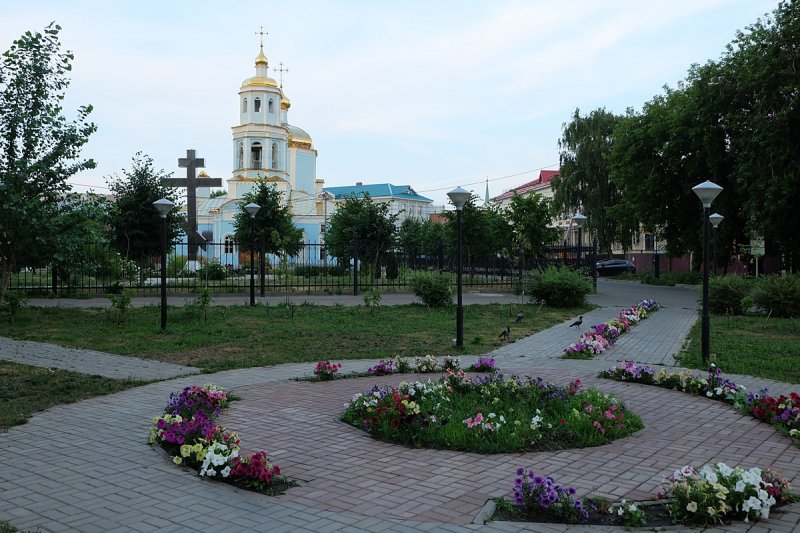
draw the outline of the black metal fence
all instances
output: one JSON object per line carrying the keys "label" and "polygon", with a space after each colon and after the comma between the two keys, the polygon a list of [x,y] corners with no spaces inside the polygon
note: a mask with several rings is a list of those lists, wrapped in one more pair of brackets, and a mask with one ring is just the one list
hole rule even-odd
{"label": "black metal fence", "polygon": [[[261,296],[287,293],[307,293],[357,294],[372,287],[382,291],[408,291],[414,274],[421,271],[435,271],[452,274],[454,285],[456,273],[456,254],[454,245],[442,245],[417,249],[397,249],[384,254],[376,261],[366,261],[366,248],[355,244],[351,258],[341,259],[326,255],[325,245],[308,243],[294,256],[282,256],[257,252],[253,258],[256,289]],[[87,249],[68,265],[51,265],[35,268],[23,268],[12,277],[9,289],[26,292],[30,296],[87,296],[120,292],[125,288],[139,295],[157,295],[160,290],[160,260],[158,256],[137,261],[129,260],[107,246],[97,245]],[[581,270],[588,276],[594,277],[596,254],[595,247],[554,246],[535,256],[516,250],[499,250],[491,246],[466,246],[463,250],[462,284],[469,288],[492,288],[500,290],[514,290],[519,288],[530,271],[552,265],[564,265]],[[250,283],[250,253],[242,250],[233,242],[207,244],[199,249],[196,262],[188,260],[188,244],[180,243],[169,252],[167,263],[167,286],[170,293],[192,293],[203,287],[217,293],[249,292]]]}

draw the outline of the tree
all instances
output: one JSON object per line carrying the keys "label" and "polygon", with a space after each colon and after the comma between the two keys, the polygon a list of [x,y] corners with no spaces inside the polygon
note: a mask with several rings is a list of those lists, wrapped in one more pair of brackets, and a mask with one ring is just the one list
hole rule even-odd
{"label": "tree", "polygon": [[515,244],[521,248],[527,256],[532,258],[543,255],[545,247],[554,243],[559,239],[559,231],[550,225],[555,216],[555,210],[551,200],[537,193],[526,195],[514,195],[511,200],[507,215],[508,220],[514,234]]}
{"label": "tree", "polygon": [[374,280],[382,258],[394,244],[397,215],[388,213],[389,204],[384,202],[373,202],[366,192],[360,199],[354,193],[345,198],[343,203],[339,204],[336,211],[330,218],[326,234],[326,243],[331,255],[348,262],[352,259],[354,246],[358,246],[358,258],[365,263]]}
{"label": "tree", "polygon": [[630,243],[638,228],[637,224],[627,216],[627,211],[608,209],[622,202],[621,193],[610,179],[611,155],[615,130],[623,118],[600,108],[583,117],[576,108],[570,123],[563,124],[562,137],[559,141],[560,159],[560,172],[553,180],[555,208],[563,215],[570,216],[578,210],[588,217],[585,228],[592,237],[597,240],[599,248],[610,255],[613,243],[620,242],[624,248]]}
{"label": "tree", "polygon": [[61,27],[52,22],[43,32],[25,32],[2,56],[0,63],[0,196],[2,203],[0,210],[0,298],[9,285],[11,274],[23,266],[36,266],[47,263],[57,249],[58,237],[53,221],[59,212],[59,202],[69,189],[67,179],[78,172],[95,166],[93,160],[79,160],[80,150],[97,127],[87,120],[92,106],[79,107],[74,120],[68,121],[62,113],[61,103],[69,83],[66,73],[71,70],[72,52],[62,51],[58,35]]}
{"label": "tree", "polygon": [[273,185],[261,180],[253,191],[247,193],[243,196],[234,220],[235,237],[242,251],[250,251],[251,233],[251,217],[243,207],[251,202],[261,206],[254,219],[254,231],[257,242],[263,240],[263,249],[264,253],[295,255],[302,247],[302,231],[293,224],[292,217],[288,206],[282,203],[282,193]]}
{"label": "tree", "polygon": [[414,257],[419,255],[432,256],[438,255],[442,246],[449,240],[448,228],[445,224],[429,220],[422,220],[415,218],[408,218],[401,224],[397,237],[398,243],[408,257]]}
{"label": "tree", "polygon": [[108,258],[102,245],[107,243],[107,224],[111,207],[107,199],[92,193],[80,194],[72,193],[65,196],[58,204],[58,215],[52,220],[53,227],[58,239],[58,244],[52,257],[53,275],[71,284],[73,280],[71,274],[77,266],[82,273],[96,275],[108,268]]}
{"label": "tree", "polygon": [[[107,183],[115,198],[109,219],[111,245],[126,258],[136,261],[141,265],[148,259],[160,256],[162,221],[153,203],[163,197],[175,203],[179,202],[176,189],[162,184],[162,180],[172,175],[163,170],[155,171],[152,157],[138,152],[132,159],[131,170],[122,169],[122,176],[115,174],[113,178],[107,178]],[[177,209],[172,209],[167,216],[167,234],[168,248],[175,244],[183,231],[181,225],[185,218],[179,214]]]}

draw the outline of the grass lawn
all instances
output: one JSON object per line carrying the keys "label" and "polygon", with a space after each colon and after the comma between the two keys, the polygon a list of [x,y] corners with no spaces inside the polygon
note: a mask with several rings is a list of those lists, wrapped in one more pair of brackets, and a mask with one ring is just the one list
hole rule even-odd
{"label": "grass lawn", "polygon": [[64,370],[35,367],[8,362],[0,361],[0,431],[5,431],[12,426],[25,423],[34,413],[59,404],[76,402],[94,396],[112,393],[145,383],[133,380],[118,380],[81,374]]}
{"label": "grass lawn", "polygon": [[[326,359],[349,359],[452,354],[483,354],[503,344],[498,336],[505,326],[511,326],[511,340],[526,336],[585,313],[593,306],[568,309],[541,308],[537,305],[490,304],[464,306],[464,349],[460,352],[452,345],[455,334],[455,308],[431,310],[421,304],[398,306],[358,307],[301,305],[293,307],[291,312],[282,306],[247,306],[213,307],[209,309],[207,322],[197,313],[188,308],[170,308],[167,333],[160,333],[160,312],[157,306],[129,310],[125,323],[120,324],[114,311],[103,309],[30,308],[21,310],[15,320],[0,322],[0,335],[17,339],[32,340],[196,366],[210,372],[227,369]],[[525,315],[521,324],[513,323],[518,310]]]}
{"label": "grass lawn", "polygon": [[[767,378],[792,383],[800,383],[800,320],[794,319],[768,318],[760,316],[736,316],[730,317],[710,315],[710,354],[716,354],[716,364],[726,373],[734,373]],[[688,347],[679,357],[681,365],[691,368],[703,369],[701,354],[701,323],[699,319],[688,336],[691,341]]]}

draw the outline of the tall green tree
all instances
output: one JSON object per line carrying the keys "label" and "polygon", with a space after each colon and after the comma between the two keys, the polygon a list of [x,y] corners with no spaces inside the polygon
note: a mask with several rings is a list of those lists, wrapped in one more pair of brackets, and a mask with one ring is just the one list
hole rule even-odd
{"label": "tall green tree", "polygon": [[638,226],[628,215],[627,211],[614,208],[622,203],[622,197],[616,185],[610,180],[611,166],[611,155],[615,131],[623,118],[603,109],[597,109],[584,116],[576,109],[570,122],[563,125],[562,136],[559,142],[560,172],[553,180],[554,204],[558,212],[567,217],[579,210],[588,218],[584,229],[597,241],[600,250],[610,254],[613,244],[618,241],[623,247],[628,246]]}
{"label": "tall green tree", "polygon": [[[136,261],[141,264],[152,258],[159,257],[161,252],[161,242],[162,220],[153,203],[163,197],[177,204],[179,200],[177,190],[162,184],[163,178],[168,178],[173,174],[155,169],[153,159],[148,155],[138,152],[132,159],[130,170],[123,169],[121,175],[116,174],[106,180],[111,191],[115,198],[109,219],[111,245],[125,258]],[[167,214],[167,239],[169,248],[177,242],[183,232],[181,225],[185,218],[174,208]]]}
{"label": "tall green tree", "polygon": [[438,254],[442,246],[449,241],[449,235],[447,226],[443,223],[435,222],[431,220],[422,220],[415,218],[407,218],[401,225],[398,231],[397,238],[398,244],[408,256],[421,255],[434,256]]}
{"label": "tall green tree", "polygon": [[303,246],[303,235],[302,230],[296,227],[293,223],[289,207],[282,202],[282,193],[273,185],[261,179],[254,190],[243,195],[234,219],[235,236],[241,250],[249,251],[251,239],[251,217],[243,207],[251,202],[261,206],[254,219],[254,231],[257,247],[263,246],[264,253],[295,255]]}
{"label": "tall green tree", "polygon": [[389,204],[384,202],[374,202],[366,192],[363,197],[357,197],[354,193],[348,196],[338,205],[335,213],[330,217],[326,234],[326,244],[331,255],[348,262],[353,258],[354,246],[357,246],[359,259],[364,262],[374,278],[385,254],[393,247],[395,241],[397,214],[389,214]]}
{"label": "tall green tree", "polygon": [[513,231],[515,244],[520,247],[522,252],[528,257],[532,258],[543,255],[546,246],[554,244],[560,238],[557,228],[550,226],[556,214],[551,200],[537,193],[528,195],[514,195],[511,199],[507,215],[510,227]]}
{"label": "tall green tree", "polygon": [[80,151],[97,127],[87,120],[92,106],[79,106],[74,121],[66,120],[61,107],[69,81],[67,74],[71,69],[73,53],[62,50],[58,35],[61,27],[52,22],[43,32],[26,32],[3,53],[0,62],[0,199],[0,298],[9,286],[11,274],[23,266],[37,266],[48,263],[58,248],[58,236],[52,221],[58,216],[60,200],[69,189],[67,179],[78,172],[95,167],[93,160],[80,160]]}

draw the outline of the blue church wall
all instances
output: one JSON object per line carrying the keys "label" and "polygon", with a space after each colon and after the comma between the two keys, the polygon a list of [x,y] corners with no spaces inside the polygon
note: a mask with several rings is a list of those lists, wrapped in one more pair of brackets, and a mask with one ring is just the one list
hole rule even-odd
{"label": "blue church wall", "polygon": [[315,155],[312,153],[308,153],[298,150],[297,153],[296,164],[295,189],[304,190],[310,193],[314,191],[315,161]]}

